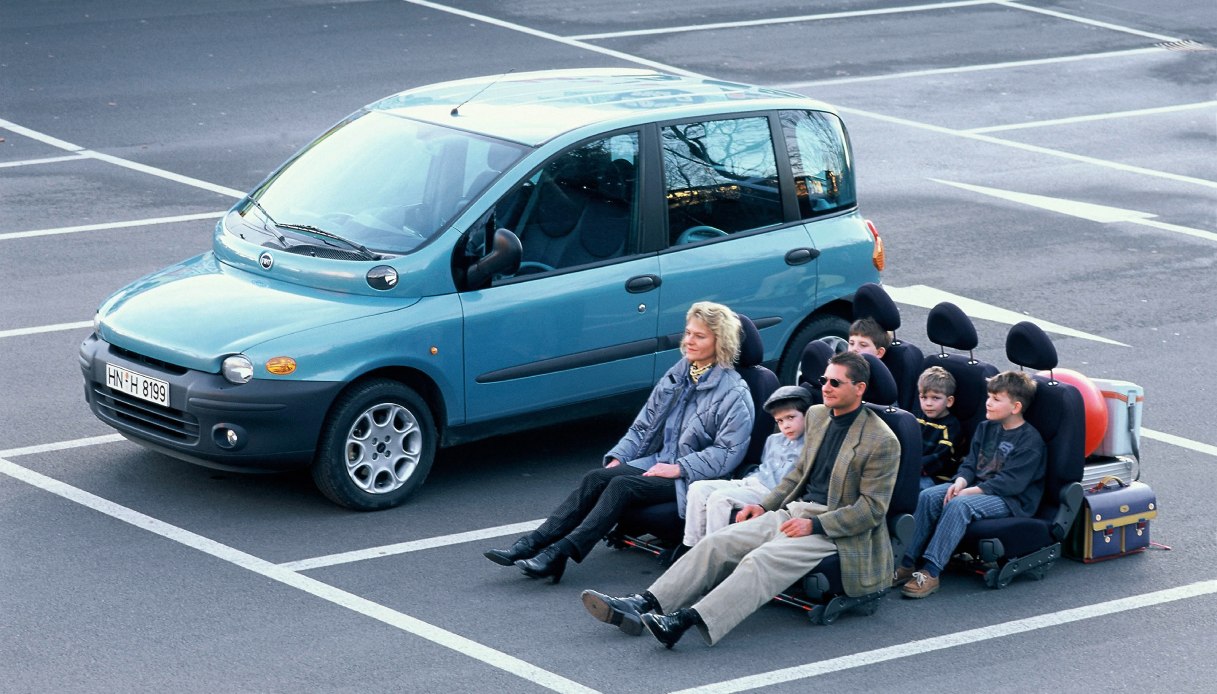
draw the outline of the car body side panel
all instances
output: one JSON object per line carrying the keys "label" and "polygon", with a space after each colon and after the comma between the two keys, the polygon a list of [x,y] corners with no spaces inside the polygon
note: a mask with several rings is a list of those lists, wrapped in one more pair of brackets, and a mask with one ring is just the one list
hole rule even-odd
{"label": "car body side panel", "polygon": [[607,265],[520,281],[460,294],[464,310],[466,354],[465,383],[468,420],[475,422],[606,397],[652,386],[659,293],[655,290],[635,294],[627,291],[626,284],[633,277],[658,274],[659,264],[653,254]]}

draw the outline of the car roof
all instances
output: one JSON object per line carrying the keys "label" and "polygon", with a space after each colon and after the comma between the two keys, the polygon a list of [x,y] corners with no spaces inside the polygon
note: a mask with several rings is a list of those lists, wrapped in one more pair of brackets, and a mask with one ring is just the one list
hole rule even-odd
{"label": "car roof", "polygon": [[788,108],[812,109],[833,112],[831,107],[801,95],[775,89],[698,77],[683,76],[642,69],[603,68],[535,71],[474,78],[445,82],[407,90],[370,104],[367,108],[535,146],[568,132],[596,124],[602,131],[647,122],[720,113]]}

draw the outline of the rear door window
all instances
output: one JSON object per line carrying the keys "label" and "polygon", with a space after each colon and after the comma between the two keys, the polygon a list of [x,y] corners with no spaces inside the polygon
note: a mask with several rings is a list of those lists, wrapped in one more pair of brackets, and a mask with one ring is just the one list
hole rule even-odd
{"label": "rear door window", "polygon": [[853,175],[845,132],[841,121],[833,115],[814,111],[782,111],[779,116],[793,173],[801,218],[807,219],[856,205]]}
{"label": "rear door window", "polygon": [[696,122],[664,126],[661,131],[669,241],[669,245],[681,245],[782,223],[783,213],[775,155],[768,117],[750,117]]}

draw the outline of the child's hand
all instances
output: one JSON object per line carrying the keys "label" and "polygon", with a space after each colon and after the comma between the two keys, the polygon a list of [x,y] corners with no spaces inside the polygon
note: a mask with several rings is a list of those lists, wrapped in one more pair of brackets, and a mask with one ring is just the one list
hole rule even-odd
{"label": "child's hand", "polygon": [[736,514],[736,522],[743,522],[764,514],[765,512],[764,508],[757,504],[748,504]]}
{"label": "child's hand", "polygon": [[946,491],[943,502],[944,506],[955,497],[959,495],[963,491],[966,486],[966,481],[961,478],[956,478],[951,486]]}

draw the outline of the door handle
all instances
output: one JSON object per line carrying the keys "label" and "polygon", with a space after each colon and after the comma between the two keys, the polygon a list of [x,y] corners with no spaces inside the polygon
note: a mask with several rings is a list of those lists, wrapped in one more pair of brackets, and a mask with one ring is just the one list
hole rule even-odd
{"label": "door handle", "polygon": [[796,248],[786,253],[785,258],[785,262],[789,265],[795,266],[807,263],[815,259],[820,255],[820,250],[813,248]]}
{"label": "door handle", "polygon": [[661,278],[652,274],[646,274],[633,277],[626,281],[625,287],[629,293],[644,293],[652,290],[660,286],[661,282]]}

